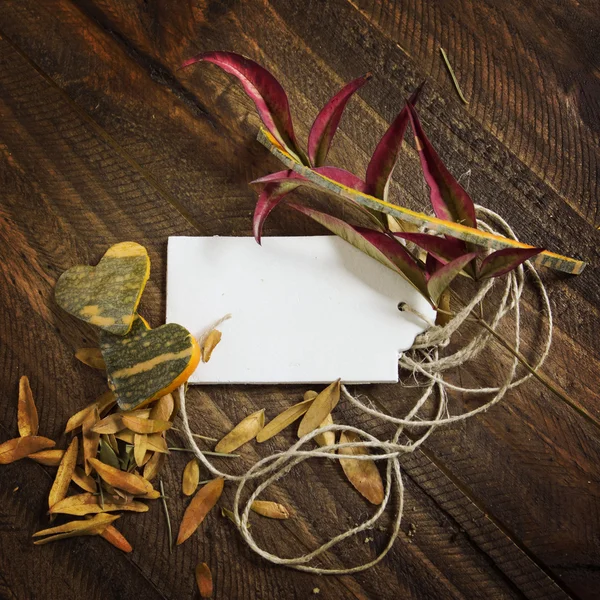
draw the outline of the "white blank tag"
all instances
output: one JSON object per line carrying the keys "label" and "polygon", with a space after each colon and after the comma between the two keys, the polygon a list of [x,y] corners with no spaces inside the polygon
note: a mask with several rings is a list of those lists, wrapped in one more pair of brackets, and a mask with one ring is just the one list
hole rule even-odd
{"label": "white blank tag", "polygon": [[335,236],[313,236],[309,237],[266,237],[261,247],[250,237],[170,237],[168,247],[167,322],[178,322],[199,338],[216,321],[228,313],[233,316],[218,327],[223,335],[209,362],[199,364],[189,383],[207,384],[220,383],[274,384],[291,383],[328,383],[340,377],[346,383],[398,382],[398,354],[412,345],[415,336],[426,328],[417,316],[398,310],[397,304],[403,300],[433,321],[436,315],[424,298],[402,277]]}

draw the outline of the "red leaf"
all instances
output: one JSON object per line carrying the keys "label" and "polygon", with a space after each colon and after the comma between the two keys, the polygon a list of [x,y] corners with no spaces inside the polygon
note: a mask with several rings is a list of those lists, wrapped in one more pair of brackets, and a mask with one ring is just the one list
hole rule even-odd
{"label": "red leaf", "polygon": [[291,178],[287,180],[280,180],[276,182],[268,183],[260,193],[255,209],[253,220],[253,232],[255,239],[260,246],[261,240],[263,226],[266,219],[270,213],[281,201],[285,196],[301,184],[292,180],[296,178]]}
{"label": "red leaf", "polygon": [[492,253],[483,260],[480,267],[478,277],[482,279],[501,276],[516,268],[525,261],[529,259],[543,251],[541,248],[506,248]]}
{"label": "red leaf", "polygon": [[423,249],[442,263],[445,264],[467,253],[464,242],[455,238],[444,238],[430,234],[406,232],[396,232],[392,235],[411,242]]}
{"label": "red leaf", "polygon": [[246,92],[256,105],[259,115],[266,127],[277,140],[292,154],[305,164],[308,162],[304,154],[299,148],[295,137],[287,95],[281,85],[271,73],[252,60],[238,54],[229,52],[206,52],[193,57],[183,62],[182,69],[201,61],[210,62],[218,66],[227,72],[236,76],[243,86]]}
{"label": "red leaf", "polygon": [[424,132],[415,109],[411,104],[407,103],[411,124],[415,138],[415,143],[421,159],[421,164],[425,179],[430,188],[430,198],[435,213],[438,218],[456,222],[476,229],[476,221],[474,205],[468,194],[450,173],[443,163]]}
{"label": "red leaf", "polygon": [[341,89],[324,107],[317,116],[311,128],[308,140],[308,152],[309,158],[312,164],[317,167],[322,165],[325,161],[333,138],[337,130],[342,115],[347,103],[353,94],[359,89],[371,78],[371,74],[369,73],[354,80]]}
{"label": "red leaf", "polygon": [[[387,199],[389,184],[403,141],[409,120],[408,109],[404,107],[389,127],[377,146],[367,168],[365,179],[372,195],[383,200]],[[423,82],[413,93],[408,102],[416,105],[425,82]]]}
{"label": "red leaf", "polygon": [[428,290],[432,299],[436,303],[443,292],[460,272],[466,267],[468,263],[476,257],[478,253],[470,253],[456,259],[436,270],[431,276],[428,281]]}
{"label": "red leaf", "polygon": [[408,251],[398,242],[384,233],[371,229],[353,226],[330,215],[300,205],[288,204],[294,209],[310,217],[355,247],[406,278],[411,284],[429,300],[429,295],[424,274]]}

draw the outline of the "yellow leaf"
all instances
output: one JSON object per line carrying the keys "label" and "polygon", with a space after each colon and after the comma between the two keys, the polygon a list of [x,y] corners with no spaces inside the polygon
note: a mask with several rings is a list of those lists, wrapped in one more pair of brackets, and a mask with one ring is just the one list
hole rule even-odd
{"label": "yellow leaf", "polygon": [[199,465],[197,460],[194,458],[189,461],[184,469],[182,481],[182,490],[184,495],[191,496],[196,490],[198,486],[200,473]]}
{"label": "yellow leaf", "polygon": [[57,471],[56,476],[48,497],[49,508],[66,497],[69,485],[71,481],[75,468],[78,456],[78,438],[74,437],[69,446],[65,452]]}
{"label": "yellow leaf", "polygon": [[163,465],[164,461],[165,454],[154,452],[144,467],[143,475],[146,480],[151,481],[155,479]]}
{"label": "yellow leaf", "polygon": [[12,439],[0,444],[0,464],[8,464],[26,457],[29,455],[55,446],[55,442],[47,438],[40,436],[26,436]]}
{"label": "yellow leaf", "polygon": [[253,413],[244,419],[230,432],[218,442],[215,448],[215,452],[230,453],[254,438],[264,426],[264,408],[259,411]]}
{"label": "yellow leaf", "polygon": [[19,384],[18,409],[18,428],[20,437],[31,436],[37,436],[39,427],[38,415],[30,386],[29,381],[27,376],[21,376]]}
{"label": "yellow leaf", "polygon": [[99,434],[113,434],[113,435],[126,428],[122,420],[123,416],[121,413],[113,413],[100,420],[93,426],[92,431]]}
{"label": "yellow leaf", "polygon": [[77,536],[88,535],[101,535],[112,522],[119,518],[119,515],[98,514],[89,519],[73,521],[67,523],[63,525],[36,532],[32,537],[37,537],[45,535],[51,536],[41,540],[35,540],[34,545],[42,545],[50,542]]}
{"label": "yellow leaf", "polygon": [[105,499],[104,503],[101,507],[99,497],[91,493],[85,493],[77,495],[70,496],[55,504],[50,511],[51,514],[68,514],[78,516],[95,513],[101,513],[125,510],[135,512],[147,512],[149,508],[146,504],[135,501],[120,503],[110,502]]}
{"label": "yellow leaf", "polygon": [[213,590],[213,584],[211,572],[207,564],[205,563],[200,563],[196,566],[195,573],[196,579],[201,598],[208,598],[212,596]]}
{"label": "yellow leaf", "polygon": [[86,475],[84,471],[81,467],[76,466],[74,471],[72,475],[72,481],[81,488],[86,491],[94,494],[97,490],[97,485],[95,480],[90,475]]}
{"label": "yellow leaf", "polygon": [[439,326],[444,326],[448,324],[452,318],[452,314],[449,314],[451,310],[450,302],[451,296],[450,292],[450,288],[446,288],[442,293],[439,299],[437,304],[438,310],[436,318],[435,324]]}
{"label": "yellow leaf", "polygon": [[285,410],[265,425],[260,431],[256,437],[257,442],[261,443],[273,437],[299,418],[306,413],[316,396],[316,392],[314,397],[306,399],[303,401],[292,406]]}
{"label": "yellow leaf", "polygon": [[224,486],[224,479],[218,478],[211,481],[201,488],[192,499],[183,516],[177,539],[177,545],[181,544],[193,534],[202,522],[208,513],[216,503],[220,497]]}
{"label": "yellow leaf", "polygon": [[[378,505],[383,502],[384,494],[384,488],[382,480],[374,460],[361,460],[349,458],[340,460],[341,465],[347,478],[359,493],[372,503]],[[367,448],[361,447],[355,447],[351,448],[338,448],[338,454],[348,456],[358,456],[370,454]],[[351,443],[360,441],[360,437],[353,432],[342,432],[340,439],[340,444]]]}
{"label": "yellow leaf", "polygon": [[322,391],[314,400],[312,404],[304,416],[299,426],[298,433],[298,437],[302,437],[320,426],[320,425],[331,412],[340,400],[340,379],[338,379]]}
{"label": "yellow leaf", "polygon": [[175,409],[175,401],[172,394],[168,393],[157,400],[151,408],[149,418],[154,420],[163,421],[173,420],[171,418]]}
{"label": "yellow leaf", "polygon": [[108,525],[100,535],[111,544],[124,552],[128,553],[132,551],[132,546],[126,539],[121,532],[120,532],[112,525]]}
{"label": "yellow leaf", "polygon": [[[335,431],[329,431],[315,436],[314,440],[320,447],[326,446],[330,446],[335,444]],[[330,413],[325,419],[319,426],[319,428],[334,424],[333,423],[333,419]]]}
{"label": "yellow leaf", "polygon": [[87,461],[94,468],[98,474],[105,482],[114,487],[134,495],[143,495],[153,491],[152,484],[137,474],[125,472],[103,463],[97,459],[92,458]]}
{"label": "yellow leaf", "polygon": [[99,348],[79,348],[75,353],[75,357],[80,361],[85,364],[95,369],[102,370],[106,370],[106,366],[100,350]]}
{"label": "yellow leaf", "polygon": [[255,500],[251,506],[251,510],[263,516],[274,519],[288,519],[290,516],[290,512],[284,505],[270,501],[265,501]]}
{"label": "yellow leaf", "polygon": [[72,416],[68,421],[65,429],[65,433],[68,433],[81,426],[85,418],[94,407],[97,407],[100,415],[111,408],[116,402],[116,397],[112,391],[107,391],[100,396],[92,403]]}
{"label": "yellow leaf", "polygon": [[134,458],[137,466],[139,467],[143,466],[146,455],[148,442],[148,436],[145,434],[138,434],[136,433],[134,437]]}
{"label": "yellow leaf", "polygon": [[165,431],[171,427],[171,423],[168,421],[162,421],[150,419],[146,419],[128,415],[122,415],[122,422],[125,427],[136,433],[149,434]]}
{"label": "yellow leaf", "polygon": [[60,463],[64,454],[64,450],[60,449],[53,449],[49,450],[44,450],[28,455],[28,458],[32,459],[41,464],[46,466],[57,467]]}
{"label": "yellow leaf", "polygon": [[[169,453],[167,445],[161,433],[155,434],[148,435],[147,444],[148,445],[147,449],[150,451],[164,453]],[[116,438],[126,442],[126,443],[134,445],[135,433],[130,430],[124,430],[114,435]]]}
{"label": "yellow leaf", "polygon": [[214,349],[218,344],[221,340],[222,334],[219,330],[213,329],[206,337],[202,349],[202,359],[204,363],[209,362],[211,356]]}
{"label": "yellow leaf", "polygon": [[99,412],[97,406],[93,406],[91,410],[86,415],[82,423],[82,442],[83,450],[84,468],[86,475],[90,475],[91,469],[89,462],[90,459],[96,456],[99,444],[100,434],[93,431],[93,427],[99,421]]}

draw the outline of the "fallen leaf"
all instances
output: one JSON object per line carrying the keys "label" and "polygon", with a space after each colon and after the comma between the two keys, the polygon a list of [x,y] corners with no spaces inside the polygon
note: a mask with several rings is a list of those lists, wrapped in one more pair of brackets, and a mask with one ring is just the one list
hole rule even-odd
{"label": "fallen leaf", "polygon": [[135,501],[119,504],[105,500],[103,505],[100,504],[100,497],[90,493],[84,493],[78,495],[70,496],[55,504],[50,511],[51,514],[68,514],[78,516],[95,513],[100,513],[125,510],[135,512],[148,512],[149,506],[141,502]]}
{"label": "fallen leaf", "polygon": [[115,434],[127,427],[123,422],[123,415],[120,413],[113,413],[98,421],[92,429],[95,433],[104,434]]}
{"label": "fallen leaf", "polygon": [[151,481],[155,479],[163,465],[165,455],[161,453],[157,453],[155,452],[144,466],[143,476],[146,480]]}
{"label": "fallen leaf", "polygon": [[106,366],[100,350],[99,348],[79,348],[75,353],[75,357],[81,362],[90,367],[100,370],[106,370]]}
{"label": "fallen leaf", "polygon": [[[374,460],[362,460],[347,458],[349,459],[340,459],[340,463],[347,478],[357,491],[373,504],[378,505],[383,502],[384,494],[384,488],[382,480]],[[338,448],[338,454],[346,456],[358,456],[370,454],[367,448],[361,447],[352,447],[348,448]],[[361,438],[353,432],[342,432],[340,439],[340,444],[359,442]]]}
{"label": "fallen leaf", "polygon": [[72,481],[81,488],[86,491],[94,494],[97,490],[97,486],[96,482],[93,477],[85,474],[84,470],[80,467],[76,466],[74,471],[72,475]]}
{"label": "fallen leaf", "polygon": [[79,441],[77,437],[74,437],[69,446],[65,452],[57,471],[55,479],[49,494],[48,501],[50,510],[53,505],[65,498],[75,469],[78,455]]}
{"label": "fallen leaf", "polygon": [[148,436],[145,434],[138,434],[136,433],[134,437],[134,458],[137,466],[139,467],[143,466],[147,451],[148,440]]}
{"label": "fallen leaf", "polygon": [[255,500],[251,506],[251,510],[263,516],[274,519],[288,519],[290,516],[290,512],[284,505],[270,501],[265,501]]}
{"label": "fallen leaf", "polygon": [[317,394],[314,391],[314,396],[307,398],[305,393],[305,400],[292,406],[285,410],[270,421],[260,430],[256,437],[257,442],[261,443],[271,438],[280,432],[307,412]]}
{"label": "fallen leaf", "polygon": [[200,594],[201,598],[208,598],[212,596],[213,590],[213,584],[211,572],[207,564],[205,563],[200,563],[196,566],[195,573],[196,579]]}
{"label": "fallen leaf", "polygon": [[213,329],[207,336],[204,342],[202,349],[202,359],[204,363],[210,362],[209,361],[213,351],[218,344],[221,340],[222,334],[219,330]]}
{"label": "fallen leaf", "polygon": [[122,422],[125,427],[136,433],[146,434],[150,434],[165,431],[171,427],[171,423],[168,421],[162,421],[128,415],[122,415]]}
{"label": "fallen leaf", "polygon": [[177,539],[177,545],[181,544],[193,534],[202,522],[208,513],[216,503],[220,497],[223,490],[224,482],[224,478],[219,478],[211,481],[201,488],[198,491],[192,499],[183,516]]}
{"label": "fallen leaf", "polygon": [[0,464],[8,464],[26,457],[29,455],[56,446],[53,440],[40,436],[27,436],[12,439],[0,444]]}
{"label": "fallen leaf", "polygon": [[104,464],[99,460],[91,457],[88,461],[98,474],[105,482],[114,487],[134,495],[142,495],[153,491],[152,484],[139,475],[122,471],[109,465]]}
{"label": "fallen leaf", "polygon": [[37,537],[45,535],[51,536],[41,540],[34,541],[34,545],[41,545],[62,539],[85,535],[101,535],[112,522],[119,518],[119,515],[98,514],[89,519],[72,521],[63,525],[36,532],[32,537]]}
{"label": "fallen leaf", "polygon": [[448,324],[452,318],[452,315],[450,314],[451,308],[450,302],[451,298],[450,289],[446,288],[442,293],[438,301],[438,309],[435,324],[442,327]]}
{"label": "fallen leaf", "polygon": [[299,425],[298,434],[300,438],[309,433],[320,426],[320,425],[337,404],[340,398],[340,378],[332,383],[326,388],[316,397]]}
{"label": "fallen leaf", "polygon": [[18,428],[20,437],[31,436],[37,436],[39,427],[38,415],[28,378],[27,376],[21,376],[19,384],[18,409]]}
{"label": "fallen leaf", "polygon": [[[318,435],[314,437],[314,441],[321,447],[326,446],[330,446],[335,444],[335,431],[329,431]],[[333,419],[330,413],[319,426],[319,428],[333,424]]]}
{"label": "fallen leaf", "polygon": [[98,456],[99,460],[103,463],[111,466],[118,469],[120,466],[119,459],[112,445],[107,441],[106,436],[102,435],[99,441],[99,449]]}
{"label": "fallen leaf", "polygon": [[[169,453],[167,444],[162,434],[150,434],[147,442],[149,451],[164,453]],[[124,430],[114,435],[115,437],[133,446],[135,437],[135,433],[130,430]]]}
{"label": "fallen leaf", "polygon": [[86,415],[82,423],[82,439],[84,467],[86,475],[90,475],[91,469],[89,463],[89,459],[94,458],[97,454],[100,437],[100,434],[93,431],[93,427],[99,421],[99,414],[98,407],[94,406]]}
{"label": "fallen leaf", "polygon": [[169,393],[157,400],[151,408],[149,418],[154,420],[163,421],[170,421],[175,409],[175,401],[173,396]]}
{"label": "fallen leaf", "polygon": [[196,490],[198,486],[200,473],[199,465],[197,460],[194,458],[189,461],[184,469],[182,481],[182,490],[184,495],[191,496]]}
{"label": "fallen leaf", "polygon": [[264,409],[251,414],[235,426],[231,432],[230,432],[218,442],[215,448],[215,452],[230,453],[257,436],[264,426]]}
{"label": "fallen leaf", "polygon": [[152,489],[152,491],[148,493],[138,497],[138,499],[144,499],[153,500],[157,499],[161,497],[161,493],[157,490]]}
{"label": "fallen leaf", "polygon": [[28,455],[28,458],[32,459],[41,464],[46,466],[57,467],[62,459],[65,451],[61,449],[52,449],[50,450],[44,450]]}
{"label": "fallen leaf", "polygon": [[100,396],[92,403],[72,416],[68,421],[65,429],[65,433],[69,433],[78,427],[82,425],[83,421],[90,411],[97,407],[100,416],[116,404],[116,397],[112,391],[107,391]]}
{"label": "fallen leaf", "polygon": [[111,544],[124,552],[128,553],[132,551],[132,547],[123,535],[122,533],[117,530],[114,526],[109,524],[100,535]]}

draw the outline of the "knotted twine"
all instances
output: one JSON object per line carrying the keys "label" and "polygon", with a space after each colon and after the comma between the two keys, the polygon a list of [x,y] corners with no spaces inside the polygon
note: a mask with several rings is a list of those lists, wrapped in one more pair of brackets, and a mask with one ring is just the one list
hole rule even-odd
{"label": "knotted twine", "polygon": [[[487,410],[502,400],[506,393],[530,379],[532,372],[517,379],[518,358],[514,357],[501,383],[496,387],[468,388],[452,384],[444,378],[444,374],[473,360],[487,345],[492,334],[485,330],[475,335],[464,345],[450,355],[442,355],[442,350],[449,345],[452,337],[498,283],[502,282],[501,300],[490,321],[491,328],[495,330],[503,319],[511,313],[514,327],[514,348],[518,353],[520,344],[520,302],[527,273],[543,303],[543,312],[547,319],[541,353],[533,369],[539,369],[548,355],[552,339],[552,314],[547,292],[534,266],[528,261],[501,279],[483,280],[476,294],[445,326],[437,326],[428,322],[429,328],[415,338],[414,345],[398,359],[400,368],[425,379],[424,391],[407,414],[400,418],[384,413],[353,396],[343,384],[341,388],[343,398],[357,409],[379,420],[397,426],[392,440],[381,440],[363,429],[348,425],[334,424],[320,427],[301,438],[287,450],[274,453],[259,460],[242,475],[224,473],[212,464],[195,442],[188,419],[184,385],[179,388],[180,409],[186,441],[198,460],[215,476],[237,483],[233,511],[234,521],[244,540],[252,550],[269,562],[316,574],[351,574],[365,570],[381,561],[393,545],[399,534],[404,504],[404,487],[400,465],[401,456],[414,452],[437,427],[464,420]],[[340,448],[365,448],[376,454],[352,455],[352,460],[386,461],[384,500],[369,519],[334,537],[310,553],[291,558],[280,557],[259,547],[250,532],[248,521],[251,505],[265,489],[284,477],[297,465],[309,459],[341,460],[348,457],[336,453]],[[391,503],[392,495],[395,499],[395,510],[391,532],[386,546],[377,557],[366,563],[349,568],[330,569],[307,564],[344,540],[374,526]],[[469,395],[493,395],[490,399],[478,408],[459,414],[449,415],[447,394],[449,390]],[[496,213],[477,205],[478,226],[483,230],[517,239],[507,222]],[[329,431],[355,432],[361,441],[334,444],[316,449],[310,442],[317,436]],[[438,404],[433,419],[422,418],[418,413],[437,396]],[[241,498],[248,482],[263,479],[243,504]],[[419,436],[399,440],[407,427],[413,432],[417,428],[422,430]]]}

